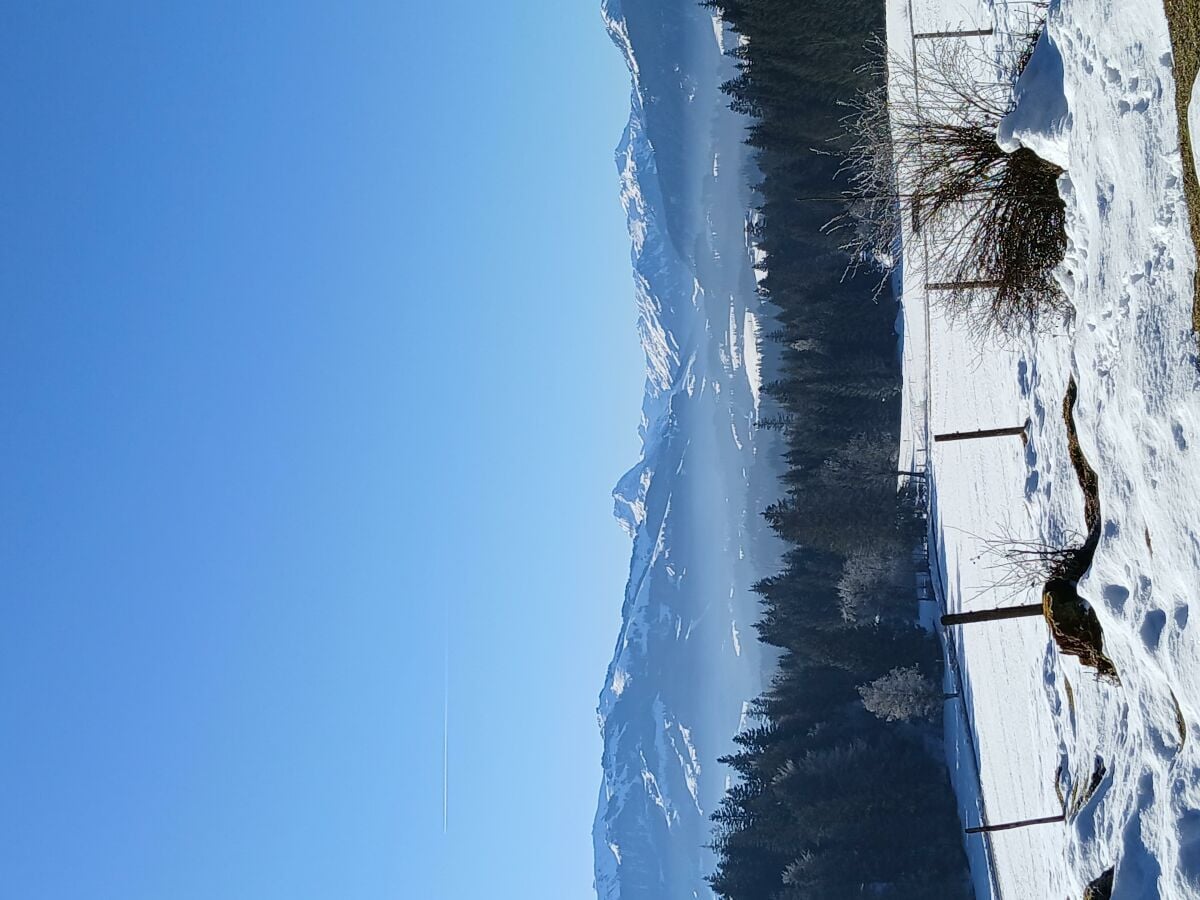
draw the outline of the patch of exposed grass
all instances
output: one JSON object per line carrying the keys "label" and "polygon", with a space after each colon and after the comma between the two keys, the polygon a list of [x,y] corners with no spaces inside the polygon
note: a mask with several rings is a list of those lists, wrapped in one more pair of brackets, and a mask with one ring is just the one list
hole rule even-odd
{"label": "patch of exposed grass", "polygon": [[[1084,547],[1090,545],[1084,570],[1089,566],[1099,536],[1101,521],[1101,513],[1097,475],[1087,460],[1081,448],[1073,415],[1078,393],[1077,384],[1073,376],[1069,380],[1063,403],[1063,418],[1067,429],[1069,456],[1084,496],[1084,510],[1085,520],[1088,530],[1088,539]],[[1073,577],[1078,578],[1083,574],[1082,570]]]}
{"label": "patch of exposed grass", "polygon": [[[1187,121],[1187,110],[1193,84],[1200,69],[1200,2],[1196,0],[1163,0],[1168,22],[1172,47],[1174,75],[1176,83],[1176,102],[1185,195],[1189,213],[1189,220],[1192,239],[1200,256],[1200,181],[1193,162],[1193,149]],[[1200,333],[1200,267],[1198,265],[1193,284],[1193,330]]]}
{"label": "patch of exposed grass", "polygon": [[1074,582],[1058,579],[1047,583],[1043,592],[1043,611],[1054,640],[1063,654],[1076,656],[1082,664],[1095,670],[1098,678],[1113,684],[1119,684],[1120,680],[1114,664],[1104,651],[1103,630],[1093,609],[1079,596]]}
{"label": "patch of exposed grass", "polygon": [[1093,772],[1087,783],[1078,783],[1073,790],[1068,815],[1072,817],[1077,815],[1096,793],[1107,773],[1107,769],[1102,757],[1096,756],[1094,764]]}
{"label": "patch of exposed grass", "polygon": [[1083,900],[1110,900],[1112,895],[1114,876],[1114,868],[1110,867],[1096,879],[1087,886],[1083,895]]}
{"label": "patch of exposed grass", "polygon": [[1078,657],[1083,665],[1093,668],[1101,679],[1117,685],[1121,682],[1115,667],[1104,651],[1103,631],[1096,613],[1078,593],[1077,584],[1090,567],[1099,541],[1101,529],[1101,510],[1097,475],[1086,459],[1079,442],[1073,412],[1077,397],[1077,386],[1073,376],[1069,381],[1063,404],[1063,417],[1068,435],[1069,456],[1084,496],[1084,510],[1088,533],[1086,541],[1066,560],[1057,576],[1047,581],[1043,590],[1043,610],[1054,639],[1061,652]]}
{"label": "patch of exposed grass", "polygon": [[1180,740],[1180,750],[1186,744],[1187,734],[1187,724],[1181,706],[1175,693],[1171,690],[1170,694],[1174,709],[1175,718]]}

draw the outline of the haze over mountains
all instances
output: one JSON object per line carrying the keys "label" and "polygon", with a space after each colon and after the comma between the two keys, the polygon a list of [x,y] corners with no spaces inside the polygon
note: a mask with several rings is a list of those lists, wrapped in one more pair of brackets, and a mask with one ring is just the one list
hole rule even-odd
{"label": "haze over mountains", "polygon": [[760,306],[747,231],[752,178],[741,117],[730,111],[719,86],[736,72],[722,50],[737,38],[693,0],[607,0],[602,7],[609,32],[628,62],[633,82],[631,117],[615,153],[631,237],[638,324],[648,366],[640,429],[644,453],[614,489],[616,517],[634,540],[620,632],[598,705],[603,738],[603,776],[594,828],[597,895],[605,900],[672,900],[713,896],[703,878],[713,870],[709,818],[727,785],[727,770],[715,761],[730,750],[747,702],[760,692],[769,656],[756,640],[757,599],[749,586],[773,569],[778,547],[758,512],[777,496],[772,432],[755,430],[762,363],[757,335]]}

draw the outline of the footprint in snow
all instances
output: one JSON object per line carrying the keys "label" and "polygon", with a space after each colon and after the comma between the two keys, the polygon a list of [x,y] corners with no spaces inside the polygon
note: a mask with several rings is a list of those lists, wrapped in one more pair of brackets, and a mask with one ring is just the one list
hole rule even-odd
{"label": "footprint in snow", "polygon": [[1188,443],[1185,437],[1182,424],[1178,422],[1172,423],[1172,432],[1177,448],[1181,451],[1186,451],[1188,448]]}
{"label": "footprint in snow", "polygon": [[1145,616],[1140,629],[1140,633],[1143,643],[1148,650],[1154,650],[1158,648],[1167,619],[1166,613],[1162,610],[1153,610]]}
{"label": "footprint in snow", "polygon": [[1031,385],[1029,376],[1030,368],[1029,364],[1023,356],[1019,361],[1017,366],[1018,382],[1022,396],[1029,396],[1031,389]]}
{"label": "footprint in snow", "polygon": [[1102,592],[1102,597],[1115,611],[1119,612],[1123,610],[1124,606],[1130,595],[1130,591],[1122,585],[1116,584],[1103,585]]}
{"label": "footprint in snow", "polygon": [[1143,835],[1142,820],[1143,814],[1153,806],[1155,797],[1153,776],[1147,772],[1139,780],[1136,808],[1125,826],[1123,837],[1125,851],[1118,864],[1115,881],[1127,890],[1126,897],[1160,897],[1158,889],[1162,871],[1155,854]]}
{"label": "footprint in snow", "polygon": [[1194,887],[1200,887],[1200,811],[1192,809],[1184,812],[1177,821],[1177,832],[1179,836],[1178,872]]}

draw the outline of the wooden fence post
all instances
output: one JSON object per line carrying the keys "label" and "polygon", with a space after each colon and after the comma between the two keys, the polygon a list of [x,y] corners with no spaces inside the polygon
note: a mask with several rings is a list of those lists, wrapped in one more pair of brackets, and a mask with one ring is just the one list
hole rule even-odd
{"label": "wooden fence post", "polygon": [[916,33],[912,35],[913,40],[961,37],[989,36],[994,33],[994,29],[990,27],[982,29]]}
{"label": "wooden fence post", "polygon": [[992,825],[983,825],[964,829],[966,834],[990,833],[998,831],[1008,830],[1035,825],[1065,822],[1065,814]]}
{"label": "wooden fence post", "polygon": [[1031,421],[1027,419],[1025,423],[1020,426],[1016,426],[970,431],[935,434],[934,442],[945,442],[967,440],[982,438],[1006,436],[1021,436],[1023,441],[1027,439],[1026,433]]}
{"label": "wooden fence post", "polygon": [[981,622],[994,621],[1043,615],[1043,607],[1042,603],[1037,603],[973,612],[946,614],[941,617],[941,625],[946,626],[954,626]]}
{"label": "wooden fence post", "polygon": [[996,280],[966,280],[962,281],[930,282],[925,284],[925,290],[930,291],[949,291],[967,289],[974,289],[997,288],[1002,286],[1003,282]]}

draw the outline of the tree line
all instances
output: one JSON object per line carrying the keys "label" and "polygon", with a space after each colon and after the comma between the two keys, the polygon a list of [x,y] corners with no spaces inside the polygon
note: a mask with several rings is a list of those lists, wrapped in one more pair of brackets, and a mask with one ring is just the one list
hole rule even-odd
{"label": "tree line", "polygon": [[753,117],[746,140],[757,150],[761,220],[756,238],[767,259],[761,290],[774,307],[772,380],[764,387],[772,406],[764,421],[784,433],[786,452],[785,493],[764,515],[789,546],[781,571],[755,585],[763,601],[758,635],[782,652],[771,686],[753,705],[753,725],[736,737],[737,751],[724,760],[739,775],[713,818],[718,867],[709,880],[716,894],[729,900],[827,900],[863,897],[950,899],[971,897],[961,834],[940,741],[941,659],[935,639],[916,625],[914,554],[924,529],[918,498],[898,489],[897,454],[901,385],[895,332],[896,302],[878,275],[849,273],[844,236],[826,226],[845,215],[845,103],[872,84],[868,44],[884,27],[883,0],[708,0],[747,41],[734,50],[740,73],[724,86],[733,108]]}

